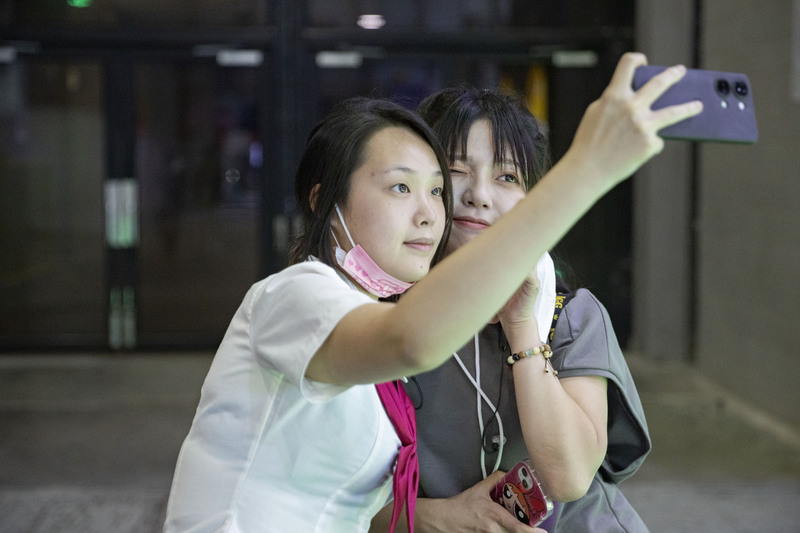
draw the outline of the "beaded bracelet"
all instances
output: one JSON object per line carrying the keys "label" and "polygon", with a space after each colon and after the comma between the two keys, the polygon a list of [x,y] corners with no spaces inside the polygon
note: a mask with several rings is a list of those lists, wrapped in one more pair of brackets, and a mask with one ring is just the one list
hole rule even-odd
{"label": "beaded bracelet", "polygon": [[525,350],[511,355],[507,359],[507,363],[509,367],[521,359],[531,357],[535,355],[542,354],[545,361],[544,369],[545,373],[549,373],[548,364],[549,364],[553,371],[554,375],[558,375],[558,371],[554,369],[550,360],[552,356],[552,352],[549,345],[543,343],[543,345]]}

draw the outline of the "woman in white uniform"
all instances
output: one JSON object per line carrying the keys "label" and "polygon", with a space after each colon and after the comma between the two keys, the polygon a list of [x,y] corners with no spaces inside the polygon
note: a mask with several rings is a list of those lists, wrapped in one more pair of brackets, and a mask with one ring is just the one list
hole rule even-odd
{"label": "woman in white uniform", "polygon": [[[587,110],[570,150],[530,194],[496,224],[428,272],[441,252],[448,229],[452,202],[447,161],[430,129],[414,114],[388,102],[355,99],[340,106],[311,132],[297,172],[296,192],[305,217],[305,231],[293,246],[291,266],[253,285],[234,316],[205,381],[195,419],[178,457],[164,531],[287,532],[367,532],[371,519],[392,495],[393,475],[402,476],[407,486],[416,489],[414,435],[398,435],[378,385],[436,368],[484,326],[518,288],[538,260],[598,198],[662,149],[656,130],[701,111],[698,103],[651,111],[652,102],[683,75],[683,68],[669,69],[637,92],[630,90],[634,68],[646,61],[640,54],[624,55],[604,96]],[[397,495],[413,520],[414,491]],[[403,291],[414,284],[396,304],[377,300]],[[502,263],[504,276],[486,277]]]}

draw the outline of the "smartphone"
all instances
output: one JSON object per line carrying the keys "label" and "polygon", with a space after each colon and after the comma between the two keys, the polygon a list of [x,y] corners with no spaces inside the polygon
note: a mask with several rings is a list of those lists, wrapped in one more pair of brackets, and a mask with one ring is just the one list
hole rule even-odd
{"label": "smartphone", "polygon": [[[745,74],[694,69],[687,69],[685,76],[678,82],[667,90],[651,107],[655,109],[696,100],[702,101],[704,107],[701,113],[685,120],[662,129],[658,133],[662,138],[701,141],[739,143],[751,144],[757,141],[758,135],[753,99],[752,87],[748,78]],[[633,81],[633,87],[636,91],[651,78],[664,70],[664,66],[643,66],[636,69]]]}
{"label": "smartphone", "polygon": [[516,464],[496,485],[490,493],[491,498],[504,507],[523,523],[533,527],[544,521],[553,512],[553,504],[551,500],[545,493],[536,475],[535,471],[527,459]]}

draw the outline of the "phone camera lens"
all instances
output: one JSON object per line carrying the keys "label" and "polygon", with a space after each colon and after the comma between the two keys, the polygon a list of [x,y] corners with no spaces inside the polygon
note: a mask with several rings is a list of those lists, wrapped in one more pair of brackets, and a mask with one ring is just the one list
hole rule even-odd
{"label": "phone camera lens", "polygon": [[724,96],[730,94],[730,85],[728,81],[724,79],[718,79],[716,85],[717,91]]}
{"label": "phone camera lens", "polygon": [[748,93],[748,88],[747,86],[744,82],[738,81],[736,82],[735,83],[735,91],[738,96],[743,97],[747,95]]}

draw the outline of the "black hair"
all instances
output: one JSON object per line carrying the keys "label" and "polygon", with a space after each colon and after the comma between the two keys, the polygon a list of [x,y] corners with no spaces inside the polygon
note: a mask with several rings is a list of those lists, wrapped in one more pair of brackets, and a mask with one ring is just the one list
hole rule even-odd
{"label": "black hair", "polygon": [[525,189],[529,190],[549,170],[550,160],[548,140],[539,123],[529,110],[523,99],[516,92],[480,89],[469,86],[462,86],[442,90],[429,96],[422,101],[418,110],[423,119],[433,128],[449,157],[449,163],[453,164],[457,155],[466,155],[468,137],[471,126],[478,120],[487,119],[491,125],[493,138],[495,163],[500,164],[508,151],[522,173]]}
{"label": "black hair", "polygon": [[[468,136],[472,126],[477,120],[486,119],[491,123],[495,164],[501,164],[507,148],[522,173],[526,192],[549,170],[551,162],[549,142],[539,122],[528,108],[523,98],[517,93],[511,91],[480,89],[466,85],[458,87],[444,89],[425,98],[417,109],[422,117],[434,130],[449,156],[450,165],[454,163],[456,155],[466,156]],[[557,291],[571,294],[576,283],[575,275],[566,262],[558,257],[557,253],[551,251],[556,268]]]}
{"label": "black hair", "polygon": [[[431,263],[435,264],[443,257],[452,222],[453,198],[448,161],[434,132],[416,113],[388,100],[359,97],[343,100],[320,122],[311,131],[299,163],[295,181],[295,194],[303,216],[304,232],[293,240],[290,250],[290,264],[305,261],[310,254],[331,266],[336,266],[332,251],[330,223],[337,204],[341,207],[347,205],[351,176],[364,163],[366,143],[378,132],[389,127],[405,128],[418,135],[433,149],[444,177],[443,198],[446,214],[443,237]],[[312,189],[319,185],[313,210],[311,203]]]}

